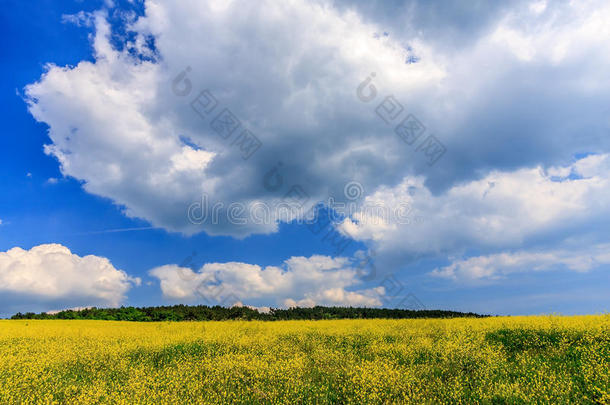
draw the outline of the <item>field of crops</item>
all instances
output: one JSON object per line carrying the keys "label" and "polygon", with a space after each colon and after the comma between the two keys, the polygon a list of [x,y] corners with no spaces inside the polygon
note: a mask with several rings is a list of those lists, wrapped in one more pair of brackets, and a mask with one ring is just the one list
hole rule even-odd
{"label": "field of crops", "polygon": [[135,323],[103,321],[0,321],[0,404],[49,403],[331,403],[610,403],[610,315],[570,317],[530,317],[432,320],[336,320],[326,321]]}

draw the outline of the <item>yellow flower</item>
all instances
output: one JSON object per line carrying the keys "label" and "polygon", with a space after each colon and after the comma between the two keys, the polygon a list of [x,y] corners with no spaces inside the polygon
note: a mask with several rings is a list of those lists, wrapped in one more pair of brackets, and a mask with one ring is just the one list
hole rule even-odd
{"label": "yellow flower", "polygon": [[610,315],[569,317],[561,316],[391,320],[339,320],[325,321],[137,323],[102,321],[0,321],[0,404],[71,404],[106,403],[110,404],[303,403],[464,403],[519,402],[570,403],[575,402],[610,403]]}

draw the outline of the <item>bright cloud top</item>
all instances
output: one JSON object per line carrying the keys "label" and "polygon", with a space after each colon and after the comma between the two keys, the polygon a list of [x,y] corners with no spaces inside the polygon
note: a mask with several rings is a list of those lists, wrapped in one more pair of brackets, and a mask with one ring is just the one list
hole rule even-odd
{"label": "bright cloud top", "polygon": [[351,267],[348,260],[344,258],[332,258],[324,256],[312,256],[308,258],[302,257],[293,257],[285,261],[282,267],[271,266],[263,267],[256,265],[238,262],[218,263],[207,263],[197,271],[175,265],[166,265],[149,270],[150,275],[158,279],[165,298],[173,301],[213,303],[222,302],[223,305],[231,305],[240,302],[248,303],[260,299],[267,303],[283,307],[299,306],[304,307],[319,305],[356,306],[376,307],[382,304],[380,297],[384,292],[384,287],[349,291],[360,283],[357,270]]}
{"label": "bright cloud top", "polygon": [[139,285],[141,279],[128,276],[124,271],[116,269],[107,258],[91,255],[81,257],[71,252],[68,248],[58,244],[43,244],[27,250],[16,247],[4,252],[0,252],[0,293],[12,302],[4,302],[4,305],[12,305],[16,299],[32,304],[40,304],[51,309],[92,305],[116,307],[121,304],[132,285]]}

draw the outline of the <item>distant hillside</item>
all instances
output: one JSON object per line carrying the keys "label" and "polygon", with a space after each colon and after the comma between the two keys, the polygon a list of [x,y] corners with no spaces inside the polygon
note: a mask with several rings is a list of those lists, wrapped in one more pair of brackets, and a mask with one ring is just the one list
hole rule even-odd
{"label": "distant hillside", "polygon": [[317,306],[312,308],[271,309],[266,313],[247,307],[235,307],[229,308],[218,306],[211,307],[202,305],[194,306],[176,305],[174,306],[146,307],[139,308],[133,307],[109,308],[89,308],[77,310],[68,310],[51,313],[18,313],[10,319],[79,319],[102,320],[135,321],[143,322],[158,321],[196,321],[219,320],[264,320],[268,321],[285,320],[357,319],[371,319],[378,318],[391,319],[426,318],[486,317],[486,315],[439,310],[416,310],[372,308],[332,307]]}

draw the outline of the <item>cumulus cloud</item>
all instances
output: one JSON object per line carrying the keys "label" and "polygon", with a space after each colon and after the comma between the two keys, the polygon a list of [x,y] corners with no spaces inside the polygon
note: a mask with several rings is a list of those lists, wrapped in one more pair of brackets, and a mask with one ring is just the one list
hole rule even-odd
{"label": "cumulus cloud", "polygon": [[581,272],[585,272],[603,265],[610,264],[610,244],[601,244],[586,248],[566,250],[562,249],[532,252],[528,251],[520,251],[472,257],[464,260],[457,260],[447,266],[433,270],[430,275],[460,282],[492,281],[502,279],[513,273],[536,271],[547,271],[557,269],[566,269]]}
{"label": "cumulus cloud", "polygon": [[[476,232],[500,229],[507,221],[502,213],[512,205],[527,217],[539,215],[523,232],[510,227],[489,238],[494,242],[515,239],[557,219],[556,211],[579,201],[564,202],[547,195],[553,207],[534,202],[527,209],[525,191],[514,187],[507,203],[493,196],[507,193],[501,186],[491,190],[480,204],[490,217],[472,215],[473,209],[463,204],[469,191],[480,192],[501,173],[520,183],[519,176],[537,182],[534,172],[523,167],[566,165],[576,152],[608,153],[610,58],[610,5],[603,1],[542,3],[522,2],[464,10],[464,3],[450,2],[451,13],[432,4],[411,2],[374,12],[366,5],[329,1],[251,2],[185,1],[178,4],[146,0],[144,16],[126,18],[124,24],[133,34],[120,50],[111,45],[112,28],[103,10],[90,16],[95,26],[94,61],[66,67],[50,65],[39,81],[25,88],[30,111],[37,120],[48,123],[50,142],[44,150],[59,160],[62,174],[82,180],[86,191],[113,199],[130,216],[143,218],[168,230],[240,236],[277,231],[275,223],[238,225],[224,221],[195,225],[187,220],[186,209],[205,193],[228,209],[230,203],[266,203],[272,206],[296,183],[302,187],[313,202],[329,195],[341,199],[346,182],[359,181],[370,196],[394,190],[398,199],[413,185],[427,201],[437,203],[446,210],[425,226],[421,242],[407,236],[406,246],[433,249],[460,242],[447,240],[451,235],[474,237]],[[447,153],[430,169],[424,157],[398,138],[392,128],[408,113],[413,113],[447,146]],[[226,141],[211,128],[210,121],[226,106],[241,121],[241,128]],[[375,114],[375,107],[390,94],[405,107],[402,115],[388,125]],[[245,162],[235,138],[243,128],[252,131],[262,142],[261,148]],[[219,104],[209,116],[195,112],[190,103],[206,88]],[[356,97],[356,87],[373,72],[377,99],[365,104]],[[280,161],[283,184],[273,192],[263,187],[263,178]],[[436,242],[428,238],[441,220],[452,222],[441,227],[450,231]],[[550,187],[562,194],[585,183],[562,182]],[[177,93],[172,92],[172,83],[180,72],[186,73]],[[386,17],[400,15],[403,29]],[[441,194],[463,198],[451,205]],[[454,22],[443,28],[450,14]],[[359,230],[359,238],[371,230]],[[454,11],[463,18],[454,20]]]}
{"label": "cumulus cloud", "polygon": [[187,302],[201,301],[205,303],[228,305],[247,303],[258,300],[283,307],[299,306],[306,307],[317,305],[358,306],[376,307],[382,305],[380,297],[384,292],[384,288],[354,290],[360,283],[357,270],[352,267],[348,259],[315,255],[310,257],[292,257],[284,262],[282,266],[272,266],[262,267],[257,265],[237,262],[217,263],[206,263],[197,272],[174,264],[157,267],[149,271],[150,276],[158,278],[164,298],[174,301]]}
{"label": "cumulus cloud", "polygon": [[91,255],[81,257],[73,253],[66,247],[59,244],[43,244],[27,250],[16,247],[0,253],[0,291],[2,298],[0,302],[4,309],[2,313],[12,310],[44,310],[82,306],[107,306],[114,307],[120,305],[133,284],[140,285],[140,279],[131,277],[121,270],[115,268],[107,258]]}
{"label": "cumulus cloud", "polygon": [[573,229],[589,229],[591,223],[608,217],[610,204],[610,155],[604,154],[584,157],[567,166],[526,168],[513,171],[493,171],[481,179],[453,186],[445,192],[435,195],[426,187],[422,177],[410,177],[395,187],[381,189],[366,198],[365,205],[395,208],[400,204],[408,203],[410,211],[401,224],[387,219],[369,211],[358,212],[339,226],[341,230],[355,239],[365,241],[377,246],[378,252],[401,257],[417,254],[452,254],[473,247],[480,249],[494,249],[517,248],[530,238],[570,234]]}

